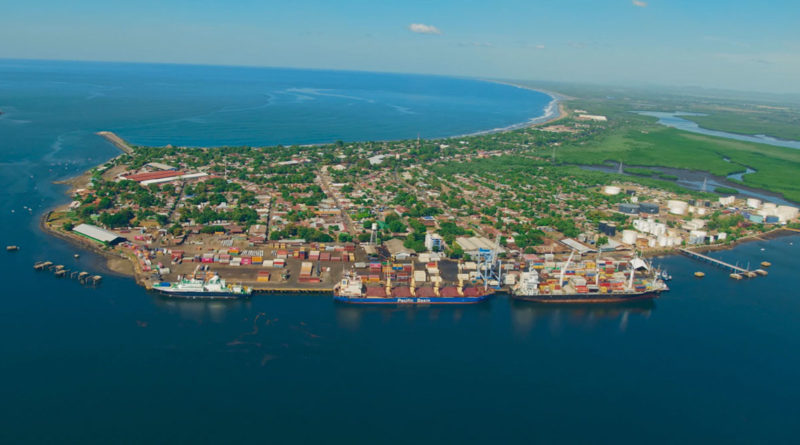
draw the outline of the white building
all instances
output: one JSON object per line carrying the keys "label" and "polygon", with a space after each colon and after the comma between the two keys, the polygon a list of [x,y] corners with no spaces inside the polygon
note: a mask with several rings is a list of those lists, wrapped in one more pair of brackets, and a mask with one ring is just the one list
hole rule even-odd
{"label": "white building", "polygon": [[424,244],[427,250],[433,252],[437,252],[443,250],[444,244],[443,238],[439,234],[433,233],[426,233]]}

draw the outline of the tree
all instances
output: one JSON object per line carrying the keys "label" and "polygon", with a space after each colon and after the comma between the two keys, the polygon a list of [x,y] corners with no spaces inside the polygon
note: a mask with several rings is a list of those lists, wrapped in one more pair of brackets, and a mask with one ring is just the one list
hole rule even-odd
{"label": "tree", "polygon": [[135,216],[132,210],[125,208],[116,213],[103,213],[100,217],[100,222],[104,225],[112,228],[128,226],[130,222]]}
{"label": "tree", "polygon": [[174,224],[174,225],[170,227],[169,232],[171,234],[174,236],[180,236],[184,233],[183,227],[179,224]]}
{"label": "tree", "polygon": [[462,248],[459,244],[455,243],[453,243],[452,247],[449,252],[449,257],[454,259],[458,259],[462,257],[464,254],[464,252]]}

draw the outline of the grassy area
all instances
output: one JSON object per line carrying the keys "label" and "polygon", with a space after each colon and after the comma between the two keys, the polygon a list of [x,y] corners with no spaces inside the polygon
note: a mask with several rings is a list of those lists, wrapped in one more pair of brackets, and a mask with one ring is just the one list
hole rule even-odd
{"label": "grassy area", "polygon": [[800,182],[795,178],[800,170],[800,150],[769,146],[690,133],[670,128],[650,125],[624,125],[610,130],[606,133],[588,142],[563,146],[558,153],[559,160],[570,163],[599,165],[608,160],[643,166],[657,166],[706,171],[716,175],[723,176],[743,171],[745,165],[755,169],[756,173],[745,175],[743,184],[780,193],[788,199],[800,202]]}
{"label": "grassy area", "polygon": [[683,118],[697,123],[704,128],[746,135],[753,135],[762,134],[786,140],[800,140],[800,114],[795,112],[776,110],[768,111],[737,112],[727,111],[708,111],[708,116],[682,116]]}
{"label": "grassy area", "polygon": [[736,189],[725,187],[719,187],[719,186],[714,188],[714,192],[725,195],[735,195],[739,193]]}

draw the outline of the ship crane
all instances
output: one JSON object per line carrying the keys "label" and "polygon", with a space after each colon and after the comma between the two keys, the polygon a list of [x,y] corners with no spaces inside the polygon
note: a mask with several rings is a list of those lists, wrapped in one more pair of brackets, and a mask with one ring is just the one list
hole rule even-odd
{"label": "ship crane", "polygon": [[481,248],[479,250],[477,258],[478,262],[477,267],[478,278],[484,281],[484,289],[488,289],[489,285],[489,281],[495,281],[498,283],[492,286],[498,288],[502,285],[503,272],[502,274],[502,262],[498,257],[498,253],[500,249],[499,244],[499,235],[492,250]]}
{"label": "ship crane", "polygon": [[564,279],[565,273],[569,266],[573,258],[575,251],[576,250],[572,250],[569,257],[567,261],[564,265],[560,273],[558,286],[563,286]]}

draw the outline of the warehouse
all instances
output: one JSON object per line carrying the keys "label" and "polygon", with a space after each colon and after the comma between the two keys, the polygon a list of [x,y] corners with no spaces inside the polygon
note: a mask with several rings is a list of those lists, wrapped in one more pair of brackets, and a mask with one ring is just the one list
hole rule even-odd
{"label": "warehouse", "polygon": [[87,224],[79,224],[73,228],[73,231],[78,234],[98,242],[105,244],[113,245],[125,240],[124,239],[112,232],[108,231],[96,226]]}

